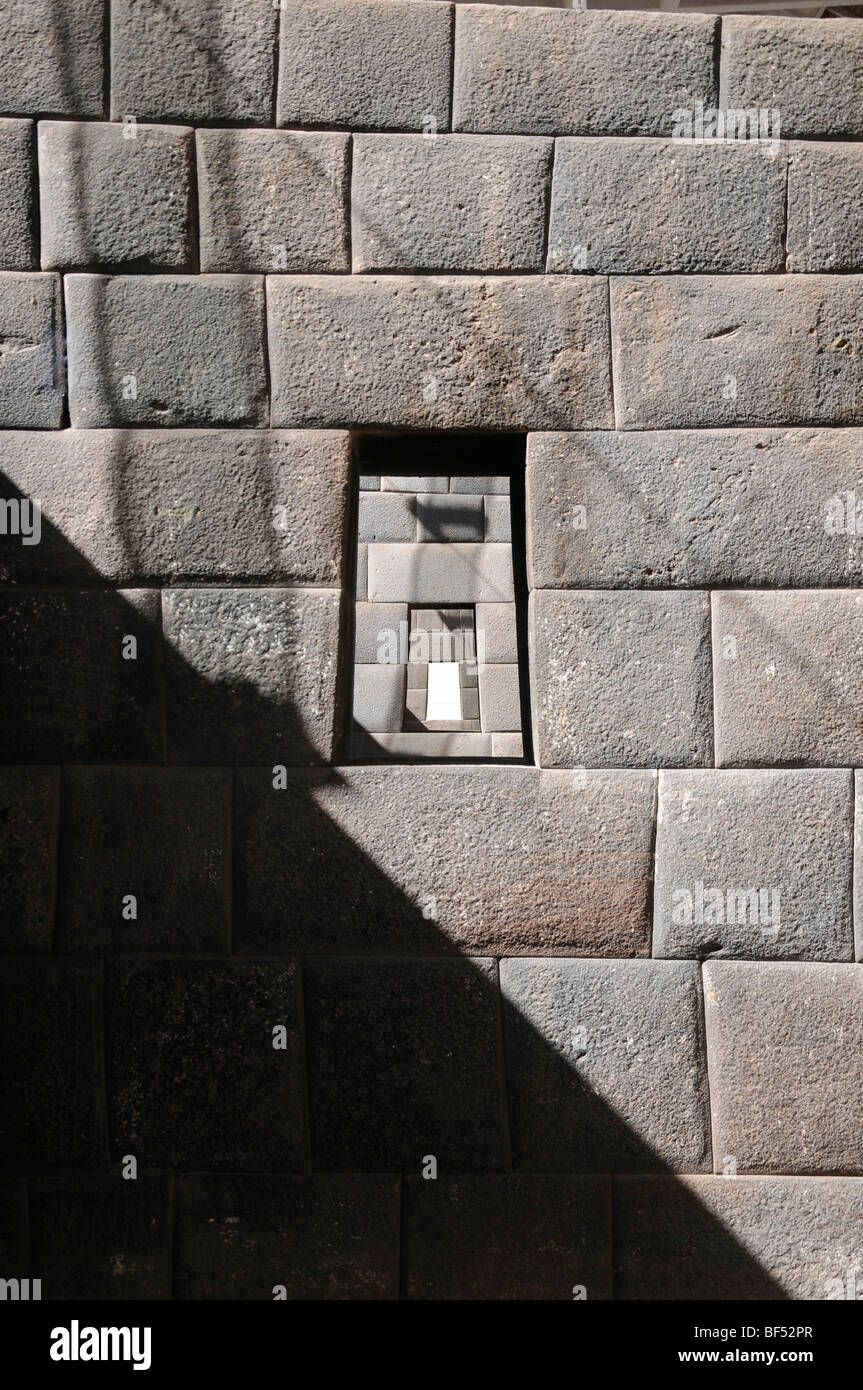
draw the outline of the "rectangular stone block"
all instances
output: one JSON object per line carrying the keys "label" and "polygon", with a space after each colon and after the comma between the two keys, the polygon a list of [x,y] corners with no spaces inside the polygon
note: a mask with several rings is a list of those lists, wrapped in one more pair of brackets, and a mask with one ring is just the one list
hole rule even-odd
{"label": "rectangular stone block", "polygon": [[408,619],[408,605],[358,602],[354,608],[355,630],[354,661],[358,664],[397,664],[407,657],[406,642],[399,640],[406,635]]}
{"label": "rectangular stone block", "polygon": [[453,117],[453,129],[467,131],[568,135],[670,135],[674,110],[699,99],[708,107],[715,105],[714,63],[715,19],[707,16],[577,12],[471,4],[457,6]]}
{"label": "rectangular stone block", "polygon": [[512,733],[492,734],[492,756],[496,759],[522,759],[524,755],[523,735]]}
{"label": "rectangular stone block", "polygon": [[57,835],[56,829],[60,787],[59,770],[54,768],[0,768],[0,882],[3,888],[3,910],[0,919],[0,952],[14,954],[51,951],[56,887]]}
{"label": "rectangular stone block", "polygon": [[380,475],[361,475],[359,478],[359,491],[381,491],[381,479]]}
{"label": "rectangular stone block", "polygon": [[66,269],[99,265],[118,270],[184,270],[193,268],[192,219],[194,214],[193,133],[192,128],[137,124],[133,127],[115,122],[40,121],[38,145],[41,225],[41,262],[43,269]]}
{"label": "rectangular stone block", "polygon": [[510,501],[509,497],[499,496],[485,496],[484,501],[484,541],[489,542],[497,542],[510,543],[512,539],[512,530]]}
{"label": "rectangular stone block", "polygon": [[368,545],[360,543],[357,547],[355,584],[355,596],[358,601],[368,601]]}
{"label": "rectangular stone block", "polygon": [[401,731],[404,716],[406,665],[354,665],[352,714],[354,727],[370,733]]}
{"label": "rectangular stone block", "polygon": [[848,1271],[859,1271],[863,1262],[861,1235],[863,1211],[863,1181],[852,1178],[621,1176],[615,1180],[613,1197],[616,1297],[621,1300],[726,1300],[731,1298],[749,1301],[820,1300],[847,1296]]}
{"label": "rectangular stone block", "polygon": [[361,135],[354,139],[352,190],[353,271],[539,271],[543,269],[547,198],[549,194],[553,145],[552,140],[499,137],[400,135],[385,136]]}
{"label": "rectangular stone block", "polygon": [[503,494],[510,495],[510,476],[498,476],[482,475],[480,476],[452,476],[449,480],[449,489],[451,493],[487,494],[492,495]]}
{"label": "rectangular stone block", "polygon": [[1,429],[58,429],[62,422],[66,386],[63,359],[61,288],[59,277],[54,275],[9,272],[0,272],[0,423]]}
{"label": "rectangular stone block", "polygon": [[851,425],[863,422],[863,364],[853,345],[863,332],[863,278],[857,276],[693,276],[614,280],[611,289],[617,428],[636,429],[823,424]]}
{"label": "rectangular stone block", "polygon": [[60,838],[63,852],[58,897],[58,950],[69,953],[98,952],[122,954],[218,954],[230,951],[230,852],[231,776],[221,769],[99,768],[72,767],[64,771]]}
{"label": "rectangular stone block", "polygon": [[501,962],[501,984],[514,1166],[584,1172],[665,1171],[696,1172],[710,1170],[710,1118],[699,967],[695,962],[662,962],[517,959]]}
{"label": "rectangular stone block", "polygon": [[349,136],[342,134],[268,130],[197,130],[197,154],[202,272],[349,272],[348,221]]}
{"label": "rectangular stone block", "polygon": [[404,1240],[407,1298],[427,1300],[572,1300],[574,1283],[583,1286],[587,1299],[608,1299],[612,1297],[610,1179],[605,1176],[510,1175],[476,1175],[461,1177],[442,1176],[434,1182],[412,1177],[405,1180]]}
{"label": "rectangular stone block", "polygon": [[729,591],[712,595],[717,766],[757,766],[790,764],[850,766],[863,762],[863,734],[859,714],[859,694],[863,681],[863,646],[859,640],[863,615],[863,593],[859,590],[795,590],[779,592]]}
{"label": "rectangular stone block", "polygon": [[[112,1163],[131,1151],[149,1166],[213,1171],[242,1169],[256,1171],[296,1170],[306,1166],[307,1140],[297,965],[293,963],[177,960],[113,962],[106,967],[105,996],[106,1057],[110,1080],[108,1106]],[[284,1028],[283,1046],[275,1047],[277,1027]]]}
{"label": "rectangular stone block", "polygon": [[854,959],[851,890],[852,871],[853,791],[849,770],[727,771],[660,772],[653,944],[653,956],[699,958],[705,956],[846,961]]}
{"label": "rectangular stone block", "polygon": [[715,1171],[792,1174],[854,1174],[863,1171],[859,1137],[863,1120],[863,1090],[860,1059],[863,1042],[863,971],[860,966],[818,963],[710,961],[703,966]]}
{"label": "rectangular stone block", "polygon": [[[37,262],[33,201],[35,193],[32,163],[35,135],[33,123],[25,120],[1,119],[0,124],[0,166],[2,170],[4,194],[0,211],[0,267],[7,270],[29,270],[36,268]],[[2,84],[2,59],[0,59],[0,84]]]}
{"label": "rectangular stone block", "polygon": [[547,269],[551,272],[586,272],[610,274],[769,272],[785,270],[786,150],[749,142],[701,144],[652,138],[577,138],[556,141]]}
{"label": "rectangular stone block", "polygon": [[18,591],[0,589],[0,645],[4,658],[3,680],[0,684],[0,762],[155,762],[163,758],[163,736],[159,673],[157,660],[159,599],[156,591]]}
{"label": "rectangular stone block", "polygon": [[790,146],[788,180],[787,266],[790,271],[807,272],[854,272],[863,269],[863,211],[854,192],[863,177],[863,149],[858,144],[793,142]]}
{"label": "rectangular stone block", "polygon": [[400,491],[396,492],[382,492],[360,493],[358,501],[358,520],[357,535],[360,542],[414,542],[417,538],[417,500],[415,495]]}
{"label": "rectangular stone block", "polygon": [[863,33],[850,17],[825,26],[812,19],[765,16],[726,16],[722,23],[722,44],[719,105],[723,108],[766,108],[780,111],[782,133],[787,137],[814,138],[859,138],[863,133]]}
{"label": "rectangular stone block", "polygon": [[[429,493],[419,495],[416,500],[418,529],[417,540],[423,542],[469,542],[482,543],[484,539],[484,499],[480,496]],[[511,540],[509,536],[491,539]]]}
{"label": "rectangular stone block", "polygon": [[412,545],[400,544],[374,544],[369,546],[369,596],[372,601],[404,601],[414,603],[447,603],[451,604],[513,601],[512,546],[498,544],[446,543],[425,542]]}
{"label": "rectangular stone block", "polygon": [[223,0],[162,0],[155,6],[147,0],[119,0],[111,5],[111,116],[116,121],[131,113],[139,119],[202,123],[227,119],[267,125],[272,119],[274,88],[274,57],[280,11],[270,0],[246,0],[225,4]]}
{"label": "rectangular stone block", "polygon": [[166,687],[169,759],[177,763],[252,763],[300,765],[332,760],[338,722],[337,672],[341,605],[341,592],[329,590],[275,589],[197,590],[164,590],[162,597],[166,655]]}
{"label": "rectangular stone block", "polygon": [[254,276],[124,276],[115,278],[84,274],[65,276],[70,409],[72,427],[228,425],[261,426],[268,424],[267,387],[263,337],[264,281]]}
{"label": "rectangular stone block", "polygon": [[493,756],[492,740],[489,736],[473,732],[398,732],[394,733],[354,734],[351,740],[351,755],[354,759],[380,762],[383,757],[402,762],[459,760],[478,759],[487,760]]}
{"label": "rectangular stone block", "polygon": [[103,60],[105,8],[88,0],[64,0],[61,7],[53,0],[27,0],[4,6],[4,42],[0,65],[0,110],[11,115],[51,113],[68,116],[97,117],[103,115]]}
{"label": "rectangular stone block", "polygon": [[[612,424],[608,354],[607,290],[603,280],[535,277],[282,277],[270,278],[267,291],[273,424],[298,426],[374,425],[437,429],[611,428]],[[332,354],[332,342],[340,342],[339,354]]]}
{"label": "rectangular stone block", "polygon": [[515,603],[477,603],[475,613],[478,657],[481,663],[516,663],[518,658],[516,607]]}
{"label": "rectangular stone block", "polygon": [[436,3],[407,3],[403,0],[295,0],[282,11],[278,87],[277,120],[278,125],[336,125],[362,129],[389,128],[434,132],[449,129],[452,52],[452,6]]}
{"label": "rectangular stone block", "polygon": [[509,954],[648,955],[649,949],[648,902],[652,875],[654,775],[644,772],[545,773],[531,767],[390,767],[341,767],[337,773],[289,774],[287,790],[275,792],[268,767],[238,772],[235,948],[241,952],[305,952],[436,954],[453,950]]}
{"label": "rectangular stone block", "polygon": [[134,1182],[119,1177],[46,1178],[35,1183],[32,1201],[32,1233],[34,1264],[43,1280],[43,1294],[52,1300],[169,1300],[172,1295],[172,1205],[171,1178],[139,1175]]}
{"label": "rectangular stone block", "polygon": [[275,1287],[280,1286],[287,1300],[396,1300],[399,1288],[399,1180],[391,1176],[352,1174],[342,1175],[226,1177],[184,1176],[178,1187],[177,1281],[175,1296],[181,1300],[273,1300]]}
{"label": "rectangular stone block", "polygon": [[486,664],[479,667],[479,692],[483,732],[506,732],[519,731],[522,725],[519,673],[518,664]]}
{"label": "rectangular stone block", "polygon": [[538,762],[541,767],[610,767],[703,766],[712,764],[712,707],[709,594],[697,592],[671,593],[534,590],[529,605],[532,689],[532,722]]}
{"label": "rectangular stone block", "polygon": [[445,493],[447,489],[447,479],[443,477],[420,477],[397,475],[393,476],[384,476],[380,479],[383,492],[432,493]]}

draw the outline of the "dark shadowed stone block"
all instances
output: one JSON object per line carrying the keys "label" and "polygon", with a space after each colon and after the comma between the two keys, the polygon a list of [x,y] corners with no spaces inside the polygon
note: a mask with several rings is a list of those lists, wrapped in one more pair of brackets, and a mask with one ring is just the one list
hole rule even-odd
{"label": "dark shadowed stone block", "polygon": [[279,1286],[288,1300],[382,1300],[398,1298],[399,1270],[399,1182],[394,1177],[353,1174],[340,1176],[183,1177],[178,1194],[177,1298],[188,1300],[272,1300]]}
{"label": "dark shadowed stone block", "polygon": [[[304,1079],[296,965],[291,962],[221,962],[165,960],[145,962],[112,962],[107,966],[105,1009],[112,1161],[133,1153],[144,1168],[175,1167],[209,1170],[235,1169],[270,1170],[303,1168],[307,1163]],[[274,1048],[276,1027],[285,1028],[285,1047]]]}
{"label": "dark shadowed stone block", "polygon": [[8,114],[53,114],[71,116],[100,116],[103,111],[103,36],[105,6],[88,0],[16,0],[3,6],[4,34],[3,51],[0,57],[0,110]]}
{"label": "dark shadowed stone block", "polygon": [[98,968],[85,961],[7,960],[0,975],[0,1052],[5,1060],[0,1085],[0,1171],[11,1174],[33,1174],[75,1169],[104,1170],[106,1159],[98,997]]}
{"label": "dark shadowed stone block", "polygon": [[0,272],[0,428],[54,430],[61,426],[65,395],[65,371],[63,359],[61,292],[59,277],[54,275]]}
{"label": "dark shadowed stone block", "polygon": [[162,1300],[171,1298],[172,1230],[170,1178],[138,1176],[137,1180],[124,1180],[118,1173],[109,1178],[45,1179],[35,1185],[32,1202],[33,1265],[43,1280],[42,1299]]}
{"label": "dark shadowed stone block", "polygon": [[[28,1187],[26,1179],[0,1179],[0,1257],[6,1270],[15,1270],[18,1278],[28,1277],[30,1268],[29,1245]],[[16,1276],[7,1274],[7,1278]]]}
{"label": "dark shadowed stone block", "polygon": [[501,1169],[507,1166],[497,973],[494,960],[414,961],[377,958],[369,961],[312,959],[304,963],[304,989],[313,1165],[324,1170],[419,1170],[425,1155],[435,1155],[441,1170]]}
{"label": "dark shadowed stone block", "polygon": [[722,23],[722,51],[719,106],[732,109],[765,108],[780,112],[782,133],[787,137],[860,137],[863,133],[863,33],[854,19],[846,18],[825,26],[810,18],[761,16],[726,16]]}
{"label": "dark shadowed stone block", "polygon": [[701,1171],[710,1169],[710,1119],[699,968],[695,962],[555,961],[520,959],[501,962],[501,981],[514,1166],[586,1172],[649,1171]]}
{"label": "dark shadowed stone block", "polygon": [[863,1078],[860,1061],[863,1043],[863,967],[853,965],[709,961],[703,968],[715,1169],[754,1173],[807,1174],[863,1173],[863,1159],[859,1139],[863,1118]]}
{"label": "dark shadowed stone block", "polygon": [[863,149],[859,144],[794,142],[790,147],[789,165],[787,250],[789,270],[805,272],[836,271],[853,272],[863,269],[863,210],[856,192],[863,178]]}
{"label": "dark shadowed stone block", "polygon": [[423,542],[482,542],[486,540],[498,540],[505,543],[511,543],[511,534],[485,537],[484,498],[480,496],[429,493],[418,496],[416,500],[418,529],[417,540]]}
{"label": "dark shadowed stone block", "polygon": [[59,770],[54,768],[18,767],[0,769],[0,926],[0,950],[13,953],[50,951],[52,946],[57,852],[57,816],[59,800]]}
{"label": "dark shadowed stone block", "polygon": [[0,120],[0,168],[3,180],[3,197],[0,206],[0,267],[9,270],[28,270],[36,267],[35,219],[33,209],[33,200],[35,191],[32,161],[35,136],[33,123],[25,120],[5,120]]}
{"label": "dark shadowed stone block", "polygon": [[407,1297],[428,1300],[573,1300],[575,1286],[581,1285],[588,1300],[611,1298],[611,1180],[606,1176],[577,1177],[546,1175],[476,1175],[459,1177],[440,1176],[434,1181],[411,1176],[405,1183],[405,1254]]}
{"label": "dark shadowed stone block", "polygon": [[853,791],[851,772],[842,770],[737,771],[736,770],[660,772],[653,944],[653,956],[695,958],[707,955],[838,961],[853,960],[852,875]]}
{"label": "dark shadowed stone block", "polygon": [[648,772],[543,773],[534,768],[378,767],[290,775],[286,790],[274,791],[269,769],[245,769],[238,773],[236,835],[237,855],[236,948],[242,951],[435,954],[452,950],[507,954],[647,955],[649,950],[648,900],[652,870],[654,777]]}

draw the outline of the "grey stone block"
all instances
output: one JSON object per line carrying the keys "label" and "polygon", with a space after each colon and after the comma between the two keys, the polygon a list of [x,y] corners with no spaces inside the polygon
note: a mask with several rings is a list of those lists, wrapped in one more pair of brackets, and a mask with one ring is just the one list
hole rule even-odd
{"label": "grey stone block", "polygon": [[787,267],[791,271],[805,272],[840,271],[848,272],[863,270],[863,210],[856,192],[863,177],[863,149],[859,144],[793,142],[790,147],[788,173]]}
{"label": "grey stone block", "polygon": [[510,476],[492,476],[482,475],[473,477],[461,476],[452,476],[449,481],[449,490],[453,493],[485,494],[494,495],[500,494],[510,495]]}
{"label": "grey stone block", "polygon": [[155,6],[148,0],[117,0],[111,7],[111,115],[116,120],[133,113],[139,119],[198,122],[226,119],[269,124],[273,117],[274,59],[279,13],[272,0],[162,0]]}
{"label": "grey stone block", "polygon": [[817,138],[860,137],[863,133],[863,33],[850,17],[825,26],[812,19],[765,16],[725,16],[722,25],[722,48],[719,103],[722,108],[767,108],[780,111],[782,133],[787,137]]}
{"label": "grey stone block", "polygon": [[368,597],[368,544],[358,544],[357,550],[355,596],[358,601],[366,601]]}
{"label": "grey stone block", "polygon": [[348,169],[349,137],[341,134],[267,130],[204,130],[196,132],[200,207],[201,270],[205,272],[337,272],[350,270],[348,247]]}
{"label": "grey stone block", "polygon": [[492,757],[497,758],[522,758],[524,754],[523,739],[521,734],[509,733],[492,734]]}
{"label": "grey stone block", "polygon": [[407,3],[402,0],[293,0],[281,14],[277,117],[278,125],[302,124],[437,131],[449,127],[452,50],[452,10],[450,5]]}
{"label": "grey stone block", "polygon": [[0,890],[4,906],[0,926],[0,950],[5,953],[50,952],[52,946],[57,854],[57,816],[60,789],[59,770],[55,768],[17,767],[0,769]]}
{"label": "grey stone block", "polygon": [[401,731],[404,714],[406,669],[404,665],[355,665],[354,672],[352,709],[354,725],[368,733]]}
{"label": "grey stone block", "polygon": [[[274,425],[397,425],[407,428],[607,428],[612,426],[607,338],[607,289],[602,279],[532,277],[446,278],[428,276],[340,277],[281,277],[270,278],[267,295]],[[340,353],[332,354],[332,341],[340,341]]]}
{"label": "grey stone block", "polygon": [[447,479],[443,477],[418,477],[397,475],[395,476],[383,476],[381,480],[382,490],[386,492],[429,493],[445,493],[447,489]]}
{"label": "grey stone block", "polygon": [[0,272],[0,425],[4,429],[57,429],[61,426],[65,394],[65,375],[63,358],[61,288],[59,276],[11,272]]}
{"label": "grey stone block", "polygon": [[512,543],[512,531],[510,501],[508,497],[500,496],[485,496],[484,501],[484,540],[490,542]]}
{"label": "grey stone block", "polygon": [[50,114],[84,117],[97,117],[103,115],[103,58],[105,7],[90,0],[64,0],[61,6],[54,0],[19,0],[4,6],[4,40],[0,68],[0,110],[8,115]]}
{"label": "grey stone block", "polygon": [[853,1174],[863,1172],[863,1158],[859,1141],[863,1116],[860,1058],[863,1047],[863,971],[860,966],[780,962],[719,962],[707,962],[703,968],[715,1169],[747,1173],[814,1174]]}
{"label": "grey stone block", "polygon": [[456,48],[453,124],[455,130],[510,133],[606,135],[670,135],[674,110],[700,99],[707,108],[715,104],[713,47],[717,25],[713,17],[556,11],[543,8],[518,8],[460,4],[456,12]]}
{"label": "grey stone block", "polygon": [[359,491],[381,491],[381,477],[378,475],[361,475],[359,478]]}
{"label": "grey stone block", "polygon": [[533,731],[540,767],[606,766],[703,766],[712,764],[712,729],[709,595],[700,592],[665,594],[631,591],[624,593],[594,591],[564,592],[539,590],[531,593],[530,608]]}
{"label": "grey stone block", "polygon": [[414,542],[417,538],[417,501],[414,495],[402,492],[373,492],[360,494],[358,504],[358,539],[362,542]]}
{"label": "grey stone block", "polygon": [[863,332],[863,277],[753,275],[740,277],[687,276],[613,280],[611,292],[617,425],[623,429],[808,424],[855,424],[863,421],[863,360],[853,347]]}
{"label": "grey stone block", "polygon": [[710,1116],[699,969],[695,962],[555,961],[520,959],[500,963],[514,1167],[563,1169],[570,1172],[679,1171],[691,1173],[710,1169]]}
{"label": "grey stone block", "polygon": [[425,542],[414,545],[378,544],[369,546],[369,596],[372,601],[405,601],[413,603],[444,603],[504,602],[513,600],[512,546],[463,543],[443,543]]}
{"label": "grey stone block", "polygon": [[653,956],[690,958],[708,956],[845,961],[854,959],[851,897],[853,804],[851,772],[843,770],[735,771],[660,772],[653,944]]}
{"label": "grey stone block", "polygon": [[747,1301],[820,1300],[847,1296],[848,1274],[863,1267],[863,1182],[853,1178],[621,1176],[615,1180],[613,1197],[615,1238],[616,1297],[621,1300],[676,1300],[723,1301],[732,1297]]}
{"label": "grey stone block", "polygon": [[645,955],[649,953],[648,901],[653,869],[653,774],[645,772],[546,773],[532,767],[405,767],[389,765],[290,775],[287,790],[275,792],[268,768],[246,769],[238,778],[235,944],[240,952],[308,952],[437,954],[454,950],[495,954]]}
{"label": "grey stone block", "polygon": [[267,425],[268,419],[263,335],[264,289],[261,278],[249,276],[126,276],[70,275],[65,277],[68,335],[70,412],[74,428],[120,425]]}
{"label": "grey stone block", "polygon": [[35,268],[37,263],[33,202],[35,192],[32,165],[32,153],[35,136],[33,123],[25,120],[2,119],[0,123],[0,172],[3,182],[3,197],[0,203],[0,267],[9,270],[27,270]]}
{"label": "grey stone block", "polygon": [[855,806],[854,861],[854,916],[855,958],[863,961],[863,808],[863,775],[859,770],[855,770],[854,802]]}
{"label": "grey stone block", "polygon": [[397,664],[408,656],[407,624],[408,620],[408,604],[396,604],[357,602],[355,609],[355,638],[354,661],[359,665],[377,664]]}
{"label": "grey stone block", "polygon": [[170,760],[176,763],[249,763],[305,765],[333,759],[338,715],[337,668],[341,598],[339,591],[291,589],[232,589],[228,590],[165,590],[162,595],[166,658],[168,741]]}
{"label": "grey stone block", "polygon": [[483,732],[511,732],[521,730],[521,712],[519,670],[517,665],[498,664],[479,666],[479,691]]}
{"label": "grey stone block", "polygon": [[480,663],[514,663],[518,661],[516,607],[514,603],[477,603],[476,608],[477,652]]}
{"label": "grey stone block", "polygon": [[[421,542],[484,542],[484,513],[482,496],[459,495],[419,494],[416,500],[417,514],[417,540]],[[509,536],[498,539],[509,541]]]}
{"label": "grey stone block", "polygon": [[130,128],[117,123],[41,121],[38,142],[41,225],[41,262],[44,269],[102,266],[119,269],[191,270],[196,253],[191,241],[193,206],[193,132],[190,128],[137,124],[130,139]]}
{"label": "grey stone block", "polygon": [[603,274],[764,272],[785,270],[786,152],[751,142],[700,144],[650,138],[562,139],[556,145],[547,268],[553,272],[598,272]]}
{"label": "grey stone block", "polygon": [[384,757],[402,762],[425,760],[436,762],[451,759],[489,759],[493,753],[491,737],[474,732],[399,732],[394,733],[356,734],[351,739],[351,754],[354,758],[380,762]]}
{"label": "grey stone block", "polygon": [[863,614],[863,594],[859,590],[801,591],[772,592],[731,591],[713,594],[713,632],[717,766],[793,764],[847,766],[863,762],[863,734],[859,714],[859,692],[863,683],[863,649],[859,637]]}
{"label": "grey stone block", "polygon": [[436,137],[396,136],[357,136],[354,142],[352,193],[353,271],[542,271],[546,217],[553,147],[552,140],[458,135]]}

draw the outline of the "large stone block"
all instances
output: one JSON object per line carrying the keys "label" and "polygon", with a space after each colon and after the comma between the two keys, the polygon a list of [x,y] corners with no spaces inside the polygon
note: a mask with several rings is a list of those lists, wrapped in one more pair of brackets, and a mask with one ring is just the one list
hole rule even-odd
{"label": "large stone block", "polygon": [[712,595],[717,766],[755,766],[793,764],[848,766],[863,762],[863,727],[860,720],[859,694],[863,681],[863,591],[856,590],[759,592],[728,591]]}
{"label": "large stone block", "polygon": [[337,728],[337,676],[341,599],[338,590],[233,589],[229,590],[167,590],[162,595],[166,656],[168,743],[170,760],[180,763],[242,762],[303,765],[332,759]]}
{"label": "large stone block", "polygon": [[336,272],[350,270],[348,247],[348,170],[349,136],[340,134],[266,130],[199,130],[196,134],[200,207],[201,267],[202,272]]}
{"label": "large stone block", "polygon": [[855,965],[710,961],[703,968],[715,1170],[749,1173],[808,1174],[851,1174],[863,1172],[860,1136],[863,1120],[863,1079],[860,1061],[863,1044],[863,968]]}
{"label": "large stone block", "polygon": [[356,664],[354,668],[352,713],[354,726],[371,733],[401,731],[405,702],[405,666],[401,664]]}
{"label": "large stone block", "polygon": [[600,279],[551,279],[538,276],[476,278],[403,277],[283,277],[271,277],[267,293],[274,425],[396,425],[413,428],[609,428],[613,424],[610,395],[606,283]]}
{"label": "large stone block", "polygon": [[710,1169],[710,1117],[699,970],[695,962],[668,962],[511,959],[500,963],[514,1167],[563,1169],[570,1172],[673,1171],[694,1172]]}
{"label": "large stone block", "polygon": [[33,202],[35,191],[33,173],[33,145],[35,137],[33,123],[25,120],[1,119],[0,124],[0,168],[3,180],[3,198],[0,204],[0,267],[7,270],[27,270],[35,268],[37,261]]}
{"label": "large stone block", "polygon": [[452,7],[437,3],[407,3],[403,0],[293,0],[282,9],[277,112],[278,125],[334,125],[365,129],[425,130],[430,134],[449,127],[452,50]]}
{"label": "large stone block", "polygon": [[787,236],[788,270],[803,272],[843,271],[850,272],[863,270],[863,213],[856,192],[863,177],[863,148],[858,144],[793,142],[790,147],[788,171],[788,221]]}
{"label": "large stone block", "polygon": [[360,601],[354,607],[355,631],[355,644],[354,659],[357,664],[388,663],[396,664],[408,658],[404,641],[399,641],[405,635],[409,612],[407,604],[394,604],[372,603]]}
{"label": "large stone block", "polygon": [[478,656],[481,663],[518,663],[516,604],[512,603],[477,603],[475,611]]}
{"label": "large stone block", "polygon": [[697,592],[671,593],[534,590],[529,601],[533,726],[538,763],[543,767],[606,767],[703,766],[712,764],[712,729],[709,595]]}
{"label": "large stone block", "polygon": [[500,544],[423,542],[415,544],[373,544],[369,546],[369,597],[371,601],[400,601],[431,604],[444,602],[451,604],[513,601],[512,546]]}
{"label": "large stone block", "polygon": [[65,373],[63,357],[61,286],[59,277],[54,275],[21,273],[0,271],[0,428],[54,430],[61,426],[65,396]]}
{"label": "large stone block", "polygon": [[71,423],[79,428],[119,425],[244,425],[267,425],[267,384],[263,341],[264,286],[259,276],[123,276],[115,278],[85,274],[65,276]]}
{"label": "large stone block", "polygon": [[780,115],[782,133],[787,137],[817,138],[860,137],[863,133],[863,32],[851,17],[826,25],[812,19],[765,16],[727,16],[723,19],[720,82],[720,106],[725,109],[765,108]]}
{"label": "large stone block", "polygon": [[484,732],[519,731],[522,725],[519,668],[517,664],[486,664],[479,667],[479,690],[482,728]]}
{"label": "large stone block", "polygon": [[653,955],[667,957],[729,956],[838,961],[853,960],[852,877],[853,791],[851,773],[845,770],[725,771],[660,772],[654,911]]}
{"label": "large stone block", "polygon": [[455,130],[505,133],[599,135],[671,135],[674,110],[700,100],[709,107],[715,104],[714,43],[717,24],[713,17],[577,12],[471,4],[457,6],[453,123]]}
{"label": "large stone block", "polygon": [[784,270],[786,157],[753,142],[698,144],[654,139],[561,139],[556,144],[547,270],[555,272],[584,271],[603,274],[764,272]]}
{"label": "large stone block", "polygon": [[56,1178],[37,1181],[32,1200],[32,1236],[35,1266],[43,1280],[43,1295],[52,1300],[170,1300],[172,1285],[172,1195],[170,1178],[139,1175],[135,1181],[126,1181],[117,1173],[112,1177]]}
{"label": "large stone block", "polygon": [[414,542],[417,537],[417,496],[401,491],[379,491],[375,492],[361,492],[358,499],[358,517],[357,534],[359,542]]}
{"label": "large stone block", "polygon": [[499,137],[369,135],[354,138],[352,194],[353,271],[542,271],[547,204],[553,148],[552,140]]}
{"label": "large stone block", "polygon": [[59,770],[54,768],[19,767],[0,769],[0,898],[4,907],[0,919],[0,951],[18,954],[29,952],[50,952],[52,946],[57,852],[56,822],[59,799]]}
{"label": "large stone block", "polygon": [[3,51],[0,57],[0,110],[11,115],[51,113],[64,116],[97,117],[103,114],[103,64],[105,7],[90,0],[64,0],[61,6],[53,0],[14,0],[3,7],[4,32]]}
{"label": "large stone block", "polygon": [[453,950],[507,954],[647,955],[649,951],[648,904],[652,866],[654,777],[647,772],[544,773],[530,767],[438,768],[378,766],[290,776],[286,790],[274,791],[268,768],[248,769],[238,774],[235,943],[243,952],[297,951],[435,953]]}
{"label": "large stone block", "polygon": [[617,424],[622,429],[809,424],[853,425],[863,422],[863,359],[854,346],[863,333],[863,276],[687,276],[613,280],[611,291]]}

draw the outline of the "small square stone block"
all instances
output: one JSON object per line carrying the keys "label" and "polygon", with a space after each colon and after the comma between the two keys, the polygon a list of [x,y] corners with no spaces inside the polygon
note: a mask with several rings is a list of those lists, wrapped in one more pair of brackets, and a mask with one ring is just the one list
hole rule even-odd
{"label": "small square stone block", "polygon": [[404,663],[407,656],[407,624],[408,608],[406,604],[394,604],[357,602],[355,609],[355,649],[354,660],[359,665],[377,664],[392,665]]}
{"label": "small square stone block", "polygon": [[355,726],[371,733],[400,731],[402,727],[405,690],[405,665],[355,665],[354,670],[353,717]]}
{"label": "small square stone block", "polygon": [[417,500],[413,495],[399,492],[371,492],[360,492],[358,504],[358,539],[362,542],[415,542],[417,538]]}
{"label": "small square stone block", "polygon": [[[417,540],[421,542],[484,541],[483,500],[481,496],[462,496],[434,494],[419,494],[416,500],[418,529]],[[395,539],[388,537],[380,537],[380,539]]]}
{"label": "small square stone block", "polygon": [[481,665],[479,669],[479,696],[483,732],[508,732],[521,730],[521,713],[519,667],[515,664],[500,664],[496,665]]}

